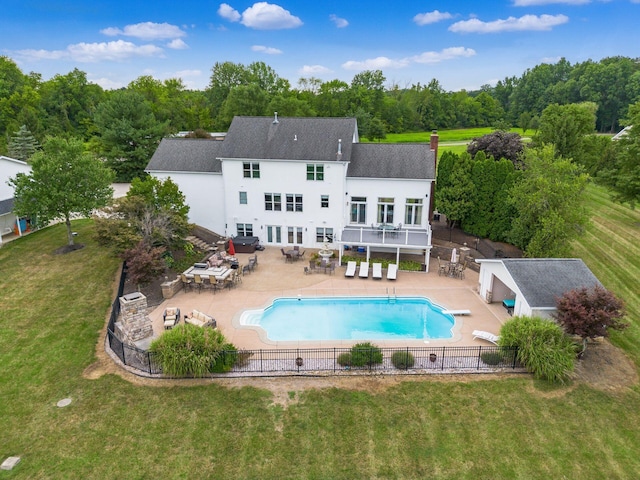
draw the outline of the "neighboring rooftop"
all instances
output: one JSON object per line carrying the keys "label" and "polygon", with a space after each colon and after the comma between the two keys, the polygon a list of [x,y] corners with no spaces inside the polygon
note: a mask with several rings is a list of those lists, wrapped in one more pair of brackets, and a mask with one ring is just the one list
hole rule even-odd
{"label": "neighboring rooftop", "polygon": [[14,199],[13,197],[8,199],[0,200],[0,215],[4,215],[12,212],[13,211],[14,203]]}

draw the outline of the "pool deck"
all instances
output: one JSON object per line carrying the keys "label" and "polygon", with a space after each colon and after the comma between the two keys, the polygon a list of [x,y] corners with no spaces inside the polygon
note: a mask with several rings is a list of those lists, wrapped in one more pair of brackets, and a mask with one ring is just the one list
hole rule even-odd
{"label": "pool deck", "polygon": [[[467,269],[463,280],[437,275],[437,259],[431,259],[430,272],[411,272],[399,271],[395,281],[388,281],[383,269],[383,280],[374,280],[370,273],[369,278],[345,278],[345,267],[337,267],[334,275],[303,273],[311,251],[307,251],[305,259],[292,263],[286,262],[279,248],[268,247],[262,252],[258,252],[258,267],[252,272],[244,276],[237,287],[214,293],[210,290],[179,292],[172,298],[165,301],[150,312],[155,337],[163,334],[162,315],[166,307],[179,307],[183,316],[194,308],[216,318],[218,327],[229,341],[241,349],[312,348],[347,347],[358,342],[353,340],[343,341],[269,341],[261,328],[239,326],[239,316],[246,309],[260,309],[269,305],[273,299],[280,297],[357,296],[399,296],[424,296],[447,310],[470,310],[470,315],[457,316],[452,339],[374,341],[381,347],[416,346],[467,346],[490,345],[485,341],[473,339],[472,330],[484,330],[498,335],[501,325],[511,317],[500,303],[487,304],[476,292],[478,281],[478,273]],[[236,254],[242,266],[248,262],[249,254]]]}

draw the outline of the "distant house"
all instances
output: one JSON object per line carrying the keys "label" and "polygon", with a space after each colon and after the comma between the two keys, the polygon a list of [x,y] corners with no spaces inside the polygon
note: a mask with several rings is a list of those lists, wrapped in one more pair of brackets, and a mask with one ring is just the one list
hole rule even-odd
{"label": "distant house", "polygon": [[581,259],[531,258],[529,259],[481,259],[475,260],[481,265],[479,277],[479,295],[489,303],[513,300],[513,304],[510,308],[515,315],[550,317],[556,309],[556,299],[568,291],[585,287],[590,288],[601,284]]}
{"label": "distant house", "polygon": [[12,233],[20,235],[28,228],[28,222],[24,219],[18,219],[13,212],[14,200],[14,188],[8,183],[9,179],[14,177],[19,173],[30,174],[31,168],[26,162],[8,157],[0,156],[0,246],[2,243],[2,236]]}
{"label": "distant house", "polygon": [[360,144],[355,118],[280,118],[275,117],[235,117],[223,140],[164,138],[148,164],[146,171],[159,179],[171,178],[185,195],[190,211],[190,221],[224,235],[257,236],[263,244],[285,247],[297,245],[312,248],[321,248],[325,242],[342,253],[345,247],[362,249],[368,255],[373,251],[413,253],[428,258],[431,247],[430,207],[436,170],[437,134],[433,134],[431,144]]}

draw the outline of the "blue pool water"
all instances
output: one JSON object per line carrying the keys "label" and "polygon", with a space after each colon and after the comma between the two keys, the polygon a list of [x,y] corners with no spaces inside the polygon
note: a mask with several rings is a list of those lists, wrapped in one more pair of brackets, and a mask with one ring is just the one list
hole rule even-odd
{"label": "blue pool water", "polygon": [[443,309],[424,297],[402,297],[398,298],[378,297],[324,297],[320,298],[282,298],[274,300],[273,304],[262,311],[247,312],[240,320],[240,324],[259,326],[265,330],[269,339],[275,341],[346,340],[391,340],[414,339],[443,339],[452,337],[452,328],[455,321],[452,315],[443,313]]}

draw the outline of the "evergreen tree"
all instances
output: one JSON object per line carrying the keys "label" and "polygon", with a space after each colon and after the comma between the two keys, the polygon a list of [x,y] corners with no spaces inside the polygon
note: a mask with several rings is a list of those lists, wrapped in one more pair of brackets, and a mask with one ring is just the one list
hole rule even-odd
{"label": "evergreen tree", "polygon": [[25,125],[22,125],[16,134],[11,139],[8,146],[8,152],[10,157],[27,162],[28,162],[31,156],[40,148],[39,144]]}

